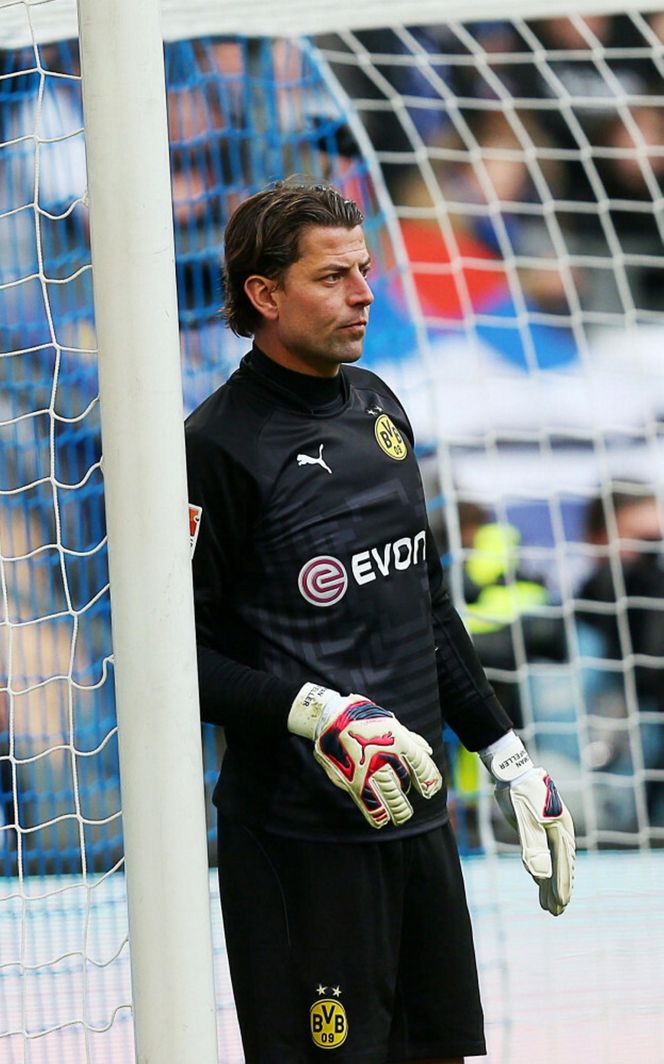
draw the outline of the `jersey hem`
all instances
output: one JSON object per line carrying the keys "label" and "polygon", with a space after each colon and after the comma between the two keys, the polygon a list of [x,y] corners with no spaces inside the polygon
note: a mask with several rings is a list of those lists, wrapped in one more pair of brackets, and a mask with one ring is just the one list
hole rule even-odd
{"label": "jersey hem", "polygon": [[350,843],[369,843],[394,841],[429,832],[449,823],[449,812],[446,808],[442,813],[431,819],[391,830],[387,829],[373,830],[369,832],[321,831],[315,832],[304,829],[290,828],[263,823],[251,823],[244,820],[235,818],[224,811],[220,812],[220,816],[228,822],[249,827],[255,827],[269,834],[308,842],[335,843],[343,844]]}

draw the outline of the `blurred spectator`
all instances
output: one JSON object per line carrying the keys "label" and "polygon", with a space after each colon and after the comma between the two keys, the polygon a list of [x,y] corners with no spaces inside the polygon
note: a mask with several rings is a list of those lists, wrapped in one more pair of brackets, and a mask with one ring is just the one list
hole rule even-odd
{"label": "blurred spectator", "polygon": [[[608,201],[608,211],[580,213],[576,226],[579,248],[610,256],[612,238],[624,256],[617,264],[619,270],[624,271],[631,300],[638,311],[664,310],[664,233],[659,221],[659,205],[664,187],[664,110],[659,103],[641,103],[607,116],[598,126],[594,140],[599,189],[594,189],[594,198]],[[593,308],[607,310],[632,310],[625,296],[604,282],[599,292],[599,279],[594,293]]]}
{"label": "blurred spectator", "polygon": [[[615,258],[617,247],[626,255],[662,256],[664,247],[655,208],[660,197],[664,159],[661,149],[664,138],[664,114],[661,107],[661,73],[640,25],[628,16],[591,15],[580,18],[557,17],[529,22],[521,30],[516,60],[501,71],[504,84],[520,101],[519,110],[533,111],[551,143],[559,150],[560,166],[555,197],[562,202],[558,214],[572,252]],[[637,310],[663,309],[662,270],[651,263],[619,263],[627,279],[628,291],[609,279],[605,270],[596,270],[595,283],[586,286],[584,306],[593,310],[631,310],[625,303],[630,297]]]}
{"label": "blurred spectator", "polygon": [[[533,215],[533,208],[541,205],[541,186],[526,157],[521,139],[536,135],[526,124],[513,121],[500,112],[485,110],[469,113],[464,132],[451,134],[431,149],[433,173],[438,183],[434,191],[417,167],[403,168],[393,185],[401,217],[401,230],[423,314],[433,338],[471,333],[497,355],[518,368],[528,370],[552,368],[574,362],[579,356],[571,322],[568,288],[578,291],[585,281],[579,270],[559,264],[544,224]],[[538,178],[552,184],[556,165],[542,163],[537,170]]]}
{"label": "blurred spectator", "polygon": [[542,660],[556,662],[564,660],[567,654],[564,623],[555,613],[541,608],[551,605],[551,597],[543,579],[523,572],[519,560],[520,533],[514,525],[493,520],[488,510],[472,502],[460,502],[458,510],[463,556],[463,603],[460,607],[484,667],[504,674],[499,680],[492,676],[492,682],[502,703],[518,728],[524,724],[519,685],[518,669],[527,663]]}
{"label": "blurred spectator", "polygon": [[519,28],[514,61],[502,68],[503,81],[512,95],[520,100],[520,109],[532,108],[547,135],[555,145],[569,152],[565,165],[566,180],[561,190],[567,199],[589,198],[584,189],[593,165],[586,166],[589,157],[586,151],[582,162],[580,152],[596,142],[597,133],[609,115],[615,114],[630,96],[640,95],[656,82],[658,73],[654,63],[646,57],[643,35],[628,16],[587,15],[582,17],[555,17],[531,21]]}
{"label": "blurred spectator", "polygon": [[[586,256],[583,285],[573,298],[585,310],[596,312],[652,311],[664,307],[664,269],[655,260],[664,258],[664,240],[658,218],[664,160],[664,122],[661,105],[662,76],[651,40],[663,31],[654,15],[650,37],[643,21],[625,15],[592,15],[509,22],[501,21],[454,26],[409,28],[402,33],[387,29],[355,33],[351,39],[325,38],[320,41],[338,53],[367,50],[373,64],[333,62],[334,73],[355,100],[381,164],[393,202],[409,206],[401,191],[415,153],[426,147],[431,170],[424,166],[419,180],[427,195],[432,171],[438,180],[446,207],[447,231],[437,237],[422,262],[439,265],[438,273],[420,279],[422,290],[439,281],[442,294],[435,313],[467,317],[486,292],[509,288],[508,298],[496,308],[496,316],[516,318],[523,307],[515,306],[514,290],[523,279],[501,273],[487,258],[507,261],[522,250],[520,232],[539,220],[530,248],[540,240],[542,258],[549,256],[547,226],[555,228],[558,257],[564,241],[572,257]],[[571,359],[575,350],[572,334],[560,321],[535,341],[537,363],[554,347],[551,365]],[[493,331],[492,338],[514,357],[534,362],[529,342],[502,322]],[[526,311],[564,317],[569,293],[559,284],[554,309],[539,303],[539,292],[526,290]],[[406,215],[409,227],[419,229],[421,222]],[[601,260],[613,259],[615,270],[608,271]],[[464,257],[478,264],[458,268]],[[414,244],[424,245],[415,233]]]}
{"label": "blurred spectator", "polygon": [[[517,727],[524,726],[522,699],[526,679],[525,664],[537,661],[559,662],[567,653],[562,619],[542,608],[550,604],[550,595],[542,580],[522,571],[519,559],[520,533],[509,523],[495,520],[490,510],[472,500],[460,500],[456,509],[461,546],[462,576],[461,601],[456,603],[496,693]],[[457,828],[473,845],[479,842],[477,796],[482,786],[476,762],[458,743],[453,735],[446,732],[448,758],[452,769],[455,794],[451,809]],[[433,523],[441,554],[448,554],[448,528]],[[508,837],[497,821],[494,826],[495,834],[505,842]]]}
{"label": "blurred spectator", "polygon": [[[448,127],[449,121],[438,84],[450,82],[451,70],[445,60],[433,60],[429,66],[424,62],[403,62],[403,58],[417,51],[435,53],[440,51],[432,29],[425,27],[416,27],[410,31],[412,46],[405,37],[394,30],[381,28],[357,31],[353,36],[360,48],[379,58],[375,65],[376,76],[370,76],[360,64],[340,64],[334,67],[334,73],[352,98],[370,101],[368,106],[361,109],[361,117],[376,151],[404,152],[413,148],[413,136],[427,143]],[[324,49],[345,50],[349,45],[334,34],[317,37],[317,44]],[[395,96],[408,101],[405,112],[400,112],[391,105]]]}
{"label": "blurred spectator", "polygon": [[[359,110],[375,150],[392,154],[410,151],[420,141],[427,146],[433,144],[456,128],[457,100],[465,101],[495,99],[495,87],[490,70],[492,53],[513,53],[516,37],[512,24],[505,20],[479,20],[463,26],[460,33],[457,26],[443,21],[436,24],[405,27],[402,31],[387,28],[355,31],[350,46],[348,38],[322,34],[316,41],[323,48],[338,53],[348,50],[371,54],[373,61],[373,77],[362,62],[333,64],[335,74],[352,98],[367,102]],[[386,160],[384,170],[390,189],[393,170]],[[477,55],[487,56],[488,64],[478,63]]]}
{"label": "blurred spectator", "polygon": [[[586,522],[586,541],[597,548],[594,569],[584,582],[578,594],[581,601],[576,616],[603,634],[607,657],[634,663],[634,679],[639,700],[664,711],[664,527],[660,505],[648,486],[635,484],[609,490],[593,500],[588,507]],[[610,609],[593,608],[593,604],[606,604]]]}
{"label": "blurred spectator", "polygon": [[[609,488],[589,504],[586,523],[586,541],[596,548],[594,568],[578,592],[577,619],[582,631],[584,625],[601,637],[601,653],[610,661],[621,662],[619,671],[605,673],[604,688],[623,701],[626,718],[634,721],[637,712],[645,770],[664,770],[664,717],[659,724],[642,715],[664,713],[664,525],[661,507],[655,494],[644,484],[632,483]],[[645,784],[651,824],[664,825],[664,781],[650,778]],[[620,755],[618,748],[612,750],[608,731],[605,736],[606,752],[601,756],[607,764]],[[614,731],[613,746],[620,746],[620,731]],[[601,699],[595,709],[602,712]]]}

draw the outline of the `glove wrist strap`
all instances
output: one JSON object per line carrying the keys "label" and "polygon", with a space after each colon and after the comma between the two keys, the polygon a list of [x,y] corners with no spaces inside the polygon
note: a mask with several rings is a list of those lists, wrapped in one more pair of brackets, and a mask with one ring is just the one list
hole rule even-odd
{"label": "glove wrist strap", "polygon": [[289,713],[287,725],[290,732],[312,740],[316,739],[322,729],[323,718],[331,698],[335,696],[339,697],[337,692],[322,686],[311,683],[305,683],[294,700]]}
{"label": "glove wrist strap", "polygon": [[521,740],[513,730],[494,743],[479,752],[481,760],[497,782],[504,783],[510,783],[533,769],[533,763]]}

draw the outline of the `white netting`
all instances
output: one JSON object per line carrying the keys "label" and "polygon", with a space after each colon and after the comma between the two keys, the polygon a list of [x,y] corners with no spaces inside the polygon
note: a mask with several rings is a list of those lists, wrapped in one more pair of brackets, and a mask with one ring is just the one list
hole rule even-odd
{"label": "white netting", "polygon": [[[543,6],[521,4],[511,19],[491,3],[473,8],[473,21],[450,4],[447,24],[434,23],[440,4],[369,4],[363,9],[293,3],[241,11],[244,33],[312,32],[309,40],[236,37],[238,5],[163,3],[185,405],[189,409],[230,373],[243,349],[221,327],[218,265],[224,221],[242,196],[291,171],[331,177],[362,203],[375,262],[376,297],[364,361],[395,385],[414,421],[435,526],[456,596],[497,689],[574,809],[584,847],[647,848],[664,840],[664,707],[663,432],[664,247],[661,217],[664,166],[663,15],[656,12],[605,15],[592,3],[580,14],[538,22]],[[121,837],[83,131],[74,7],[70,0],[0,3],[0,833],[2,953],[0,979],[7,988],[0,1026],[2,1061],[132,1059]],[[463,850],[505,848],[511,840],[493,820],[475,766],[451,741],[453,808]],[[222,954],[219,999],[223,1053],[238,1053]],[[500,1036],[491,1060],[531,1060]],[[491,1000],[487,1013],[503,1032],[514,1009]],[[215,736],[207,734],[208,785],[218,763]],[[489,914],[500,922],[506,912],[492,900]]]}
{"label": "white netting", "polygon": [[[661,53],[662,16],[618,15],[339,32],[319,40],[325,58],[364,122],[396,214],[427,343],[384,345],[372,362],[403,397],[415,424],[425,467],[440,490],[441,534],[448,536],[454,588],[491,676],[524,735],[561,781],[586,845],[650,842],[664,838],[662,710],[664,706],[664,588],[662,533],[664,370],[662,366],[664,250],[661,218],[664,130]],[[461,775],[461,790],[477,783]]]}
{"label": "white netting", "polygon": [[[0,860],[3,866],[2,909],[16,916],[12,933],[4,937],[0,972],[7,1008],[2,1008],[2,1057],[8,1061],[60,1059],[90,1059],[96,1031],[116,1023],[122,1045],[131,1045],[131,1029],[122,1021],[131,1004],[125,975],[121,993],[109,1007],[107,989],[126,952],[125,914],[116,909],[109,924],[108,892],[122,862],[119,786],[111,672],[103,498],[98,434],[99,424],[79,70],[75,44],[3,51],[0,89],[0,584],[2,599],[0,622]],[[49,976],[61,978],[68,1004],[48,992]]]}

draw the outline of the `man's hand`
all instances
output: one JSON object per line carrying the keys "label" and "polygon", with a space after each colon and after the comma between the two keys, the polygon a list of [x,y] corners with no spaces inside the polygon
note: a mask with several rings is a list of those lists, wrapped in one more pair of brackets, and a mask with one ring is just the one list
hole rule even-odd
{"label": "man's hand", "polygon": [[299,692],[289,713],[288,728],[292,733],[314,740],[314,755],[334,785],[348,792],[372,827],[380,828],[389,823],[402,824],[411,817],[413,809],[406,795],[412,783],[419,794],[426,798],[432,797],[442,787],[442,777],[431,756],[431,747],[422,737],[406,729],[393,714],[360,695],[341,696],[338,692],[312,684],[306,684]]}
{"label": "man's hand", "polygon": [[539,886],[539,898],[541,907],[557,916],[563,912],[570,899],[574,881],[575,857],[575,839],[572,818],[564,805],[552,780],[543,768],[534,766],[521,741],[514,732],[510,732],[485,750],[480,751],[481,758],[496,782],[495,797],[505,818],[517,831],[521,845],[523,864]]}

